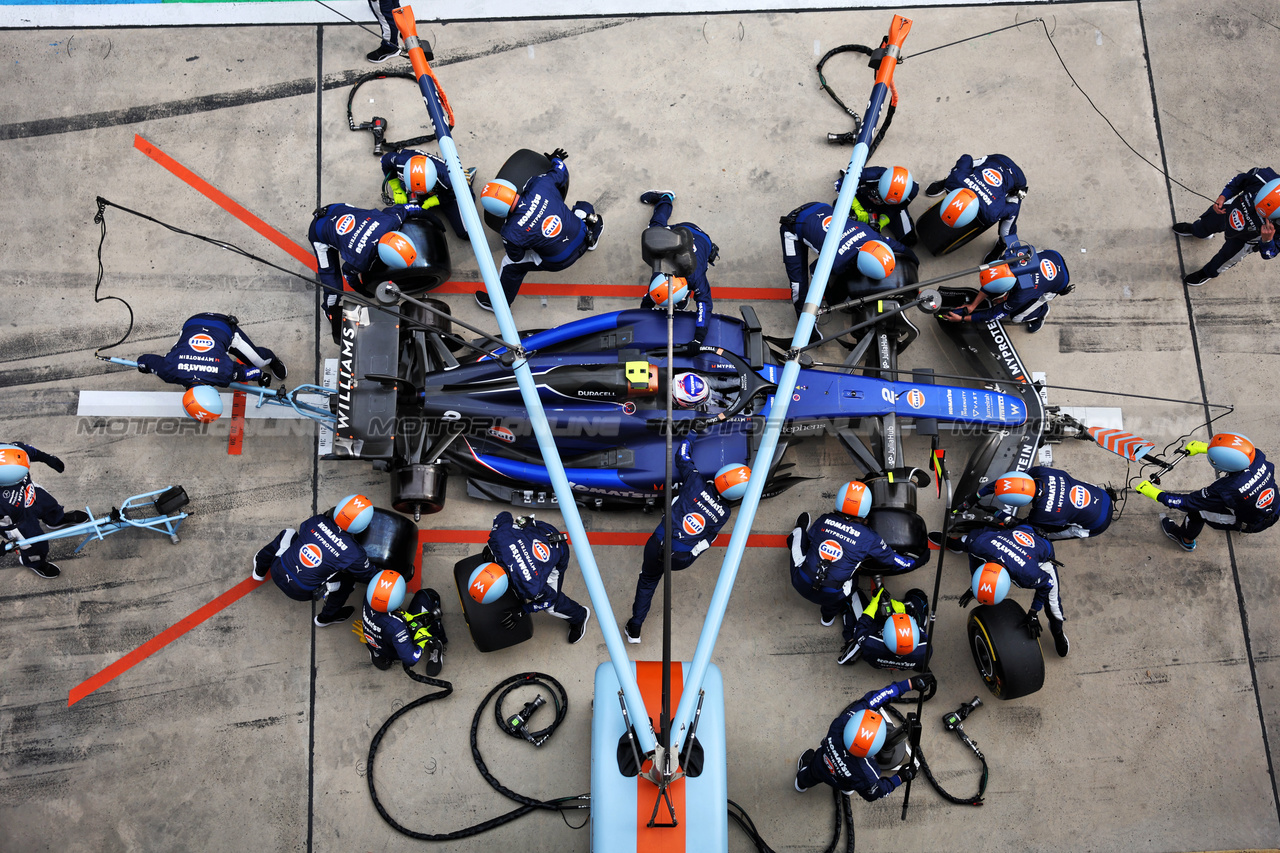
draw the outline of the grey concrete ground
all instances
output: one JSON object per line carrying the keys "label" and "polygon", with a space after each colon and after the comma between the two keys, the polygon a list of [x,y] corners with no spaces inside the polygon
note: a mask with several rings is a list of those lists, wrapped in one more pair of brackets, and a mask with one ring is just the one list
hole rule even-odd
{"label": "grey concrete ground", "polygon": [[[266,584],[68,708],[70,690],[245,579],[253,551],[278,531],[357,489],[386,501],[386,478],[362,464],[317,463],[312,429],[283,422],[252,422],[242,456],[227,456],[225,424],[200,437],[139,428],[96,434],[74,415],[80,389],[158,390],[157,381],[95,362],[92,350],[122,336],[129,320],[120,302],[93,303],[98,241],[94,196],[245,248],[292,271],[304,268],[134,148],[136,133],[300,243],[318,201],[375,205],[379,178],[368,135],[347,130],[344,102],[372,39],[354,26],[0,32],[4,293],[2,434],[61,455],[68,471],[38,477],[63,502],[103,510],[130,494],[182,482],[194,500],[180,545],[128,533],[85,547],[54,546],[64,577],[45,582],[6,557],[0,608],[0,850],[411,850],[376,814],[364,786],[369,739],[387,716],[422,691],[397,672],[376,672],[346,628],[313,629],[308,610]],[[990,759],[992,781],[982,810],[949,805],[920,783],[906,821],[899,821],[900,795],[854,807],[859,850],[1199,850],[1280,847],[1273,755],[1279,734],[1275,532],[1244,538],[1207,532],[1194,554],[1181,553],[1157,531],[1158,506],[1137,495],[1101,539],[1061,545],[1072,655],[1048,658],[1045,689],[1020,701],[989,701],[966,726]],[[529,278],[529,294],[542,282],[638,284],[645,278],[637,239],[649,212],[634,199],[649,187],[677,191],[676,217],[699,222],[722,247],[714,285],[783,287],[776,218],[804,201],[827,199],[848,152],[822,141],[848,124],[816,85],[815,56],[842,42],[877,43],[891,16],[869,11],[422,25],[455,112],[462,158],[487,180],[513,149],[567,147],[575,197],[593,201],[607,220],[600,248],[566,272]],[[1196,401],[1196,406],[1051,389],[1054,405],[1123,405],[1127,428],[1164,443],[1204,423],[1204,400],[1237,406],[1221,423],[1277,453],[1274,269],[1255,257],[1200,289],[1180,285],[1216,248],[1169,231],[1208,204],[1137,158],[1072,85],[1038,23],[907,60],[897,73],[901,106],[876,162],[907,164],[922,182],[941,177],[959,153],[1007,152],[1025,168],[1031,188],[1019,230],[1028,241],[1063,252],[1077,286],[1037,336],[1012,331],[1025,362],[1058,384]],[[1276,162],[1271,125],[1280,105],[1265,76],[1280,23],[1274,2],[1147,1],[916,10],[906,54],[1043,15],[1074,79],[1135,151],[1210,199],[1236,171]],[[779,549],[748,552],[715,656],[728,686],[729,790],[776,850],[821,849],[829,835],[829,798],[791,790],[794,761],[849,699],[889,680],[863,666],[837,667],[838,634],[790,590]],[[481,724],[480,745],[497,778],[524,794],[553,798],[587,791],[591,675],[606,653],[594,622],[583,644],[566,646],[561,624],[540,619],[531,643],[484,656],[469,644],[449,577],[453,562],[477,546],[429,545],[424,581],[445,593],[453,697],[410,713],[385,740],[378,767],[386,807],[420,832],[448,832],[509,809],[475,772],[466,735],[478,700],[505,675],[538,668],[566,684],[572,707],[557,737],[537,753]],[[108,212],[102,293],[128,299],[136,319],[125,355],[165,349],[182,320],[197,309],[234,312],[304,380],[331,351],[306,282],[113,209]],[[963,641],[962,562],[948,560],[934,665],[942,685],[926,716],[924,748],[943,783],[961,794],[975,789],[974,762],[939,727],[940,714],[983,690]],[[831,439],[799,448],[800,470],[821,478],[763,506],[756,532],[782,534],[800,509],[822,510],[855,469]],[[542,813],[446,850],[587,850],[588,835]],[[691,657],[721,551],[677,577],[674,653]],[[1123,460],[1078,443],[1054,447],[1055,462],[1087,480],[1124,483]],[[638,563],[636,548],[596,548],[617,617],[625,619]],[[414,135],[423,113],[412,89],[387,87],[356,107],[392,117],[392,137]],[[455,481],[449,506],[422,527],[483,530],[499,507],[467,499]],[[514,310],[523,329],[581,317],[575,298],[528,296]],[[827,79],[860,110],[871,74],[853,60],[832,60]],[[960,367],[931,333],[904,356],[910,366]],[[982,256],[986,240],[923,265],[924,276],[966,268]],[[649,531],[652,516],[586,515],[589,530]],[[1175,490],[1207,484],[1209,466],[1193,459],[1168,479]],[[786,303],[759,303],[765,326],[782,333],[792,313]],[[456,279],[478,278],[465,245],[453,240]],[[657,658],[661,623],[654,617],[636,657]],[[487,322],[468,296],[449,297],[459,318]],[[936,526],[941,503],[928,496],[921,511]],[[594,310],[620,309],[625,300],[596,298]],[[951,457],[963,460],[973,443],[957,439]],[[911,461],[923,465],[927,449],[912,441]],[[751,846],[733,829],[731,850]]]}

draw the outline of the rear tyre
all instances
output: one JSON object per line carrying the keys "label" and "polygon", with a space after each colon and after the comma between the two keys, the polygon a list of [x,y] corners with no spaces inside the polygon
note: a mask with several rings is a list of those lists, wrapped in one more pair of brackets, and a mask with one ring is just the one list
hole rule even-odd
{"label": "rear tyre", "polygon": [[[529,149],[521,149],[512,154],[498,172],[496,178],[510,181],[520,193],[529,179],[537,175],[545,173],[552,169],[552,163],[545,155]],[[485,225],[496,233],[500,231],[504,221],[485,210],[484,217]],[[566,181],[565,193],[567,194],[568,186]]]}
{"label": "rear tyre", "polygon": [[916,223],[916,229],[919,235],[919,243],[924,246],[935,256],[941,256],[954,251],[970,242],[990,226],[981,224],[976,220],[965,228],[955,229],[942,222],[939,215],[941,199],[921,215]]}
{"label": "rear tyre", "polygon": [[1013,699],[1028,695],[1042,688],[1044,681],[1044,659],[1038,640],[1030,638],[1021,623],[1025,617],[1025,611],[1016,601],[1007,598],[999,604],[978,606],[970,615],[967,630],[971,651],[980,676],[992,694],[1001,699]]}
{"label": "rear tyre", "polygon": [[415,565],[418,547],[417,526],[407,518],[387,510],[375,507],[374,516],[366,530],[354,537],[364,550],[371,563],[379,569],[396,571],[402,575],[406,581],[412,580],[416,572]]}

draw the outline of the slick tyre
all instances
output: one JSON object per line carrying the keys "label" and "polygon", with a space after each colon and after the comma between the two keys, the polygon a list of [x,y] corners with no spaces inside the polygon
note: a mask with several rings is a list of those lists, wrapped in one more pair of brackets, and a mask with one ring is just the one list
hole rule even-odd
{"label": "slick tyre", "polygon": [[1030,638],[1021,623],[1025,616],[1023,608],[1014,600],[1006,599],[999,604],[978,606],[969,616],[967,630],[971,651],[980,676],[990,691],[998,698],[1006,700],[1022,697],[1038,691],[1044,684],[1044,659],[1038,640]]}
{"label": "slick tyre", "polygon": [[365,551],[371,563],[379,569],[392,570],[401,574],[407,582],[415,576],[415,559],[418,546],[417,526],[407,518],[387,510],[375,507],[373,519],[366,530],[354,537]]}
{"label": "slick tyre", "polygon": [[501,615],[505,611],[520,604],[512,586],[500,598],[489,604],[480,604],[467,593],[471,572],[490,560],[480,554],[463,559],[455,564],[454,575],[460,603],[473,641],[480,652],[491,652],[510,647],[530,639],[533,635],[532,618],[528,615],[518,621],[514,629],[508,631],[501,623]]}
{"label": "slick tyre", "polygon": [[399,230],[410,237],[418,251],[418,256],[407,269],[391,270],[378,263],[359,289],[364,295],[372,297],[377,284],[390,280],[406,295],[415,296],[435,289],[450,279],[452,272],[450,252],[446,238],[444,226],[434,213],[426,212],[406,221]]}
{"label": "slick tyre", "polygon": [[916,223],[916,229],[919,235],[919,243],[927,248],[935,257],[950,253],[970,242],[989,227],[981,224],[976,220],[968,226],[958,229],[953,228],[942,222],[939,215],[941,199],[921,215]]}
{"label": "slick tyre", "polygon": [[[548,171],[552,168],[551,162],[545,155],[529,149],[520,149],[510,156],[498,172],[496,178],[510,181],[520,192],[530,178]],[[486,226],[496,233],[500,232],[503,220],[486,211],[483,216]],[[568,192],[567,180],[564,193]]]}

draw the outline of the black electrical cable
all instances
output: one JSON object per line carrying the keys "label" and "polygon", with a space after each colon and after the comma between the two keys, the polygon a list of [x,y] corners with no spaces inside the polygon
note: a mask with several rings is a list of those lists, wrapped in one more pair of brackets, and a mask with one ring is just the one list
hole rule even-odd
{"label": "black electrical cable", "polygon": [[[535,674],[525,674],[531,676],[523,680],[513,682],[501,691],[494,702],[494,711],[497,724],[508,735],[520,739],[535,741],[537,745],[550,736],[563,720],[568,711],[568,700],[563,687],[557,682],[553,684],[543,680]],[[503,701],[509,694],[518,689],[531,686],[540,686],[547,690],[551,696],[555,711],[553,723],[544,729],[533,731],[520,731],[512,727],[503,711]]]}
{"label": "black electrical cable", "polygon": [[[385,79],[405,79],[413,82],[417,92],[418,78],[414,73],[407,71],[380,70],[371,72],[359,78],[352,84],[347,103],[347,118],[351,131],[373,130],[372,123],[356,124],[353,113],[354,100],[359,88],[368,82]],[[408,147],[432,141],[438,137],[434,129],[427,134],[398,141],[388,141],[382,138],[379,132],[375,132],[375,154],[387,150],[399,152]]]}
{"label": "black electrical cable", "polygon": [[94,297],[95,304],[112,300],[119,301],[125,306],[129,316],[129,323],[125,334],[117,341],[106,346],[100,347],[95,351],[95,355],[106,349],[112,349],[124,343],[132,332],[134,324],[134,315],[131,305],[121,297],[114,296],[100,297],[99,293],[104,276],[104,267],[102,259],[102,254],[107,231],[105,216],[105,208],[106,202],[98,197],[98,210],[94,217],[94,222],[100,225],[100,241],[97,251],[97,260],[98,268],[94,291]]}
{"label": "black electrical cable", "polygon": [[[848,829],[845,838],[845,853],[854,853],[854,827],[849,797],[832,787],[834,805],[833,838],[822,853],[834,853],[841,837],[842,825]],[[728,799],[728,815],[746,834],[759,853],[777,853],[764,840],[747,812],[735,801]]]}
{"label": "black electrical cable", "polygon": [[[589,808],[589,794],[543,801],[517,793],[505,787],[488,769],[478,747],[478,729],[484,710],[494,697],[512,685],[516,687],[539,683],[564,697],[564,687],[551,676],[536,672],[521,673],[503,680],[486,695],[475,712],[470,732],[471,751],[478,770],[489,785],[505,797],[521,804],[519,808],[466,828],[447,833],[431,834],[409,829],[394,819],[379,800],[375,782],[375,763],[377,751],[386,732],[400,717],[417,707],[448,697],[453,691],[452,683],[418,674],[407,665],[403,668],[413,680],[443,689],[422,696],[399,709],[387,719],[372,739],[366,763],[368,788],[373,804],[380,815],[394,830],[414,839],[428,841],[448,841],[471,837],[506,824],[534,811],[557,811],[571,828],[580,828],[585,824],[574,827],[563,814],[567,811]],[[545,733],[548,737],[564,718],[562,714]],[[567,712],[567,697],[563,709]]]}

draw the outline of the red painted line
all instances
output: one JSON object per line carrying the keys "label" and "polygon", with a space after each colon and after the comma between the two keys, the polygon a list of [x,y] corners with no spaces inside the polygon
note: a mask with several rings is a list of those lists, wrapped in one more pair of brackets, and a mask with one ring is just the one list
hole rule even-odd
{"label": "red painted line", "polygon": [[234,603],[263,584],[255,581],[251,578],[247,578],[226,592],[83,682],[69,691],[68,708],[110,681],[121,675],[140,662]]}
{"label": "red painted line", "polygon": [[233,404],[228,451],[228,455],[241,455],[244,435],[246,402],[246,394],[242,391],[234,391],[233,396]]}
{"label": "red painted line", "polygon": [[[574,296],[587,295],[591,296],[632,298],[638,300],[644,296],[647,288],[641,285],[572,284],[531,282],[526,281],[520,291],[526,295],[545,296]],[[791,300],[790,288],[764,287],[712,287],[713,299]],[[443,294],[468,294],[485,288],[483,282],[461,281],[451,281],[443,284],[431,292]]]}
{"label": "red painted line", "polygon": [[135,135],[134,147],[148,156],[256,232],[314,272],[319,268],[313,253],[268,224],[190,170],[139,135]]}

